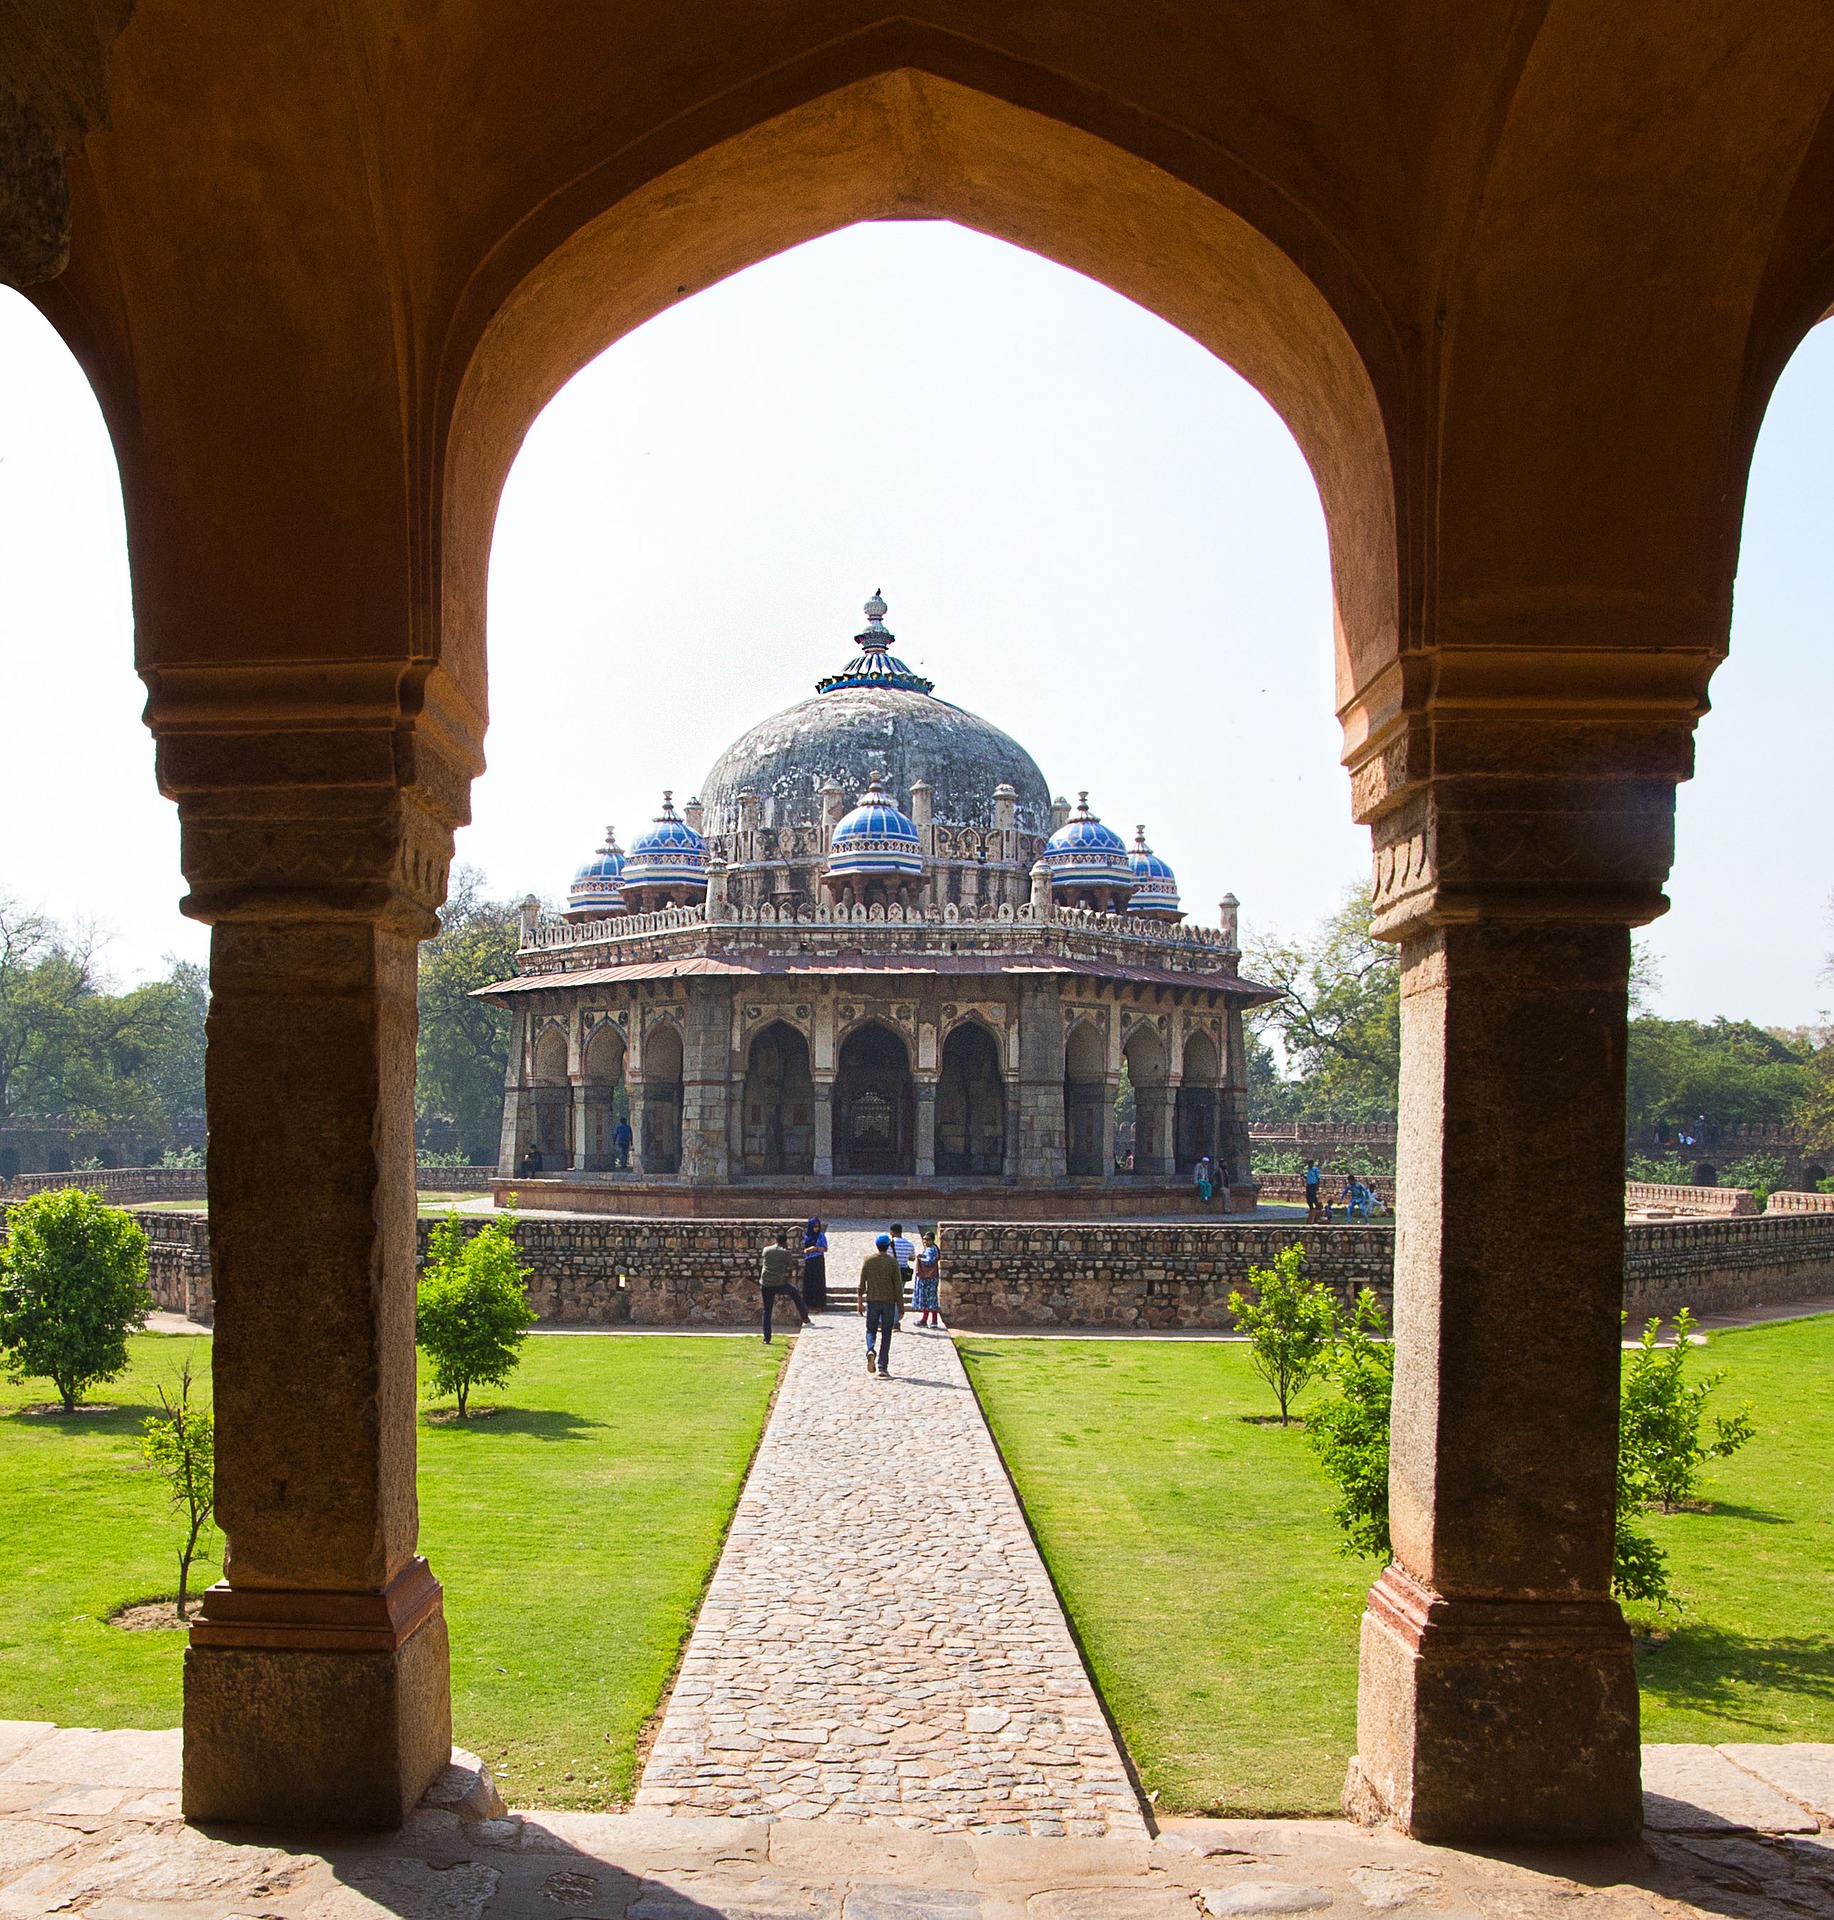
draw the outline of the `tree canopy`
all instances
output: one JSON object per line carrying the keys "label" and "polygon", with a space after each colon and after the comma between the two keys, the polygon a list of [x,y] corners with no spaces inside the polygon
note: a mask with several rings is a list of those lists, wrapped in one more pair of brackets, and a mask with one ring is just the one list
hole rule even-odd
{"label": "tree canopy", "polygon": [[473,867],[455,866],[438,934],[423,946],[420,953],[417,1107],[419,1118],[443,1117],[456,1127],[462,1148],[472,1160],[494,1160],[499,1142],[510,1016],[497,1005],[470,997],[473,989],[511,975],[518,941],[518,911],[512,904],[483,898],[483,876]]}
{"label": "tree canopy", "polygon": [[39,1116],[95,1132],[127,1127],[171,1135],[181,1120],[202,1113],[207,976],[203,966],[173,959],[167,978],[115,993],[99,967],[100,938],[92,927],[67,927],[0,895],[0,1121]]}
{"label": "tree canopy", "polygon": [[1627,1072],[1627,1120],[1632,1128],[1657,1128],[1705,1121],[1710,1128],[1757,1123],[1786,1123],[1794,1119],[1814,1079],[1812,1050],[1748,1022],[1720,1018],[1710,1022],[1661,1019],[1646,1015],[1630,1021]]}

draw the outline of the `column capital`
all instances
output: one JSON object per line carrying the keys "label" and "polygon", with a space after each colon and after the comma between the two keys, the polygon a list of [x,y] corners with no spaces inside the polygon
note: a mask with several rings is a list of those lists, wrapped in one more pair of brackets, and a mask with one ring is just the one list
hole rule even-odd
{"label": "column capital", "polygon": [[429,662],[367,660],[146,667],[147,721],[155,735],[160,790],[179,804],[182,866],[191,885],[183,910],[204,921],[348,918],[392,921],[421,936],[430,933],[446,889],[455,828],[469,819],[469,783],[482,766],[482,717]]}

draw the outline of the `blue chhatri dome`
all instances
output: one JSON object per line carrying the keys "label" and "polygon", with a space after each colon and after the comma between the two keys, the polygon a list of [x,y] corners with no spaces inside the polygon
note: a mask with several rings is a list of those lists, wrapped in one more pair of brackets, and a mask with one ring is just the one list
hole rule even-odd
{"label": "blue chhatri dome", "polygon": [[929,695],[935,684],[913,671],[888,651],[894,638],[883,625],[887,606],[877,589],[863,608],[869,625],[854,638],[860,652],[840,672],[818,679],[817,691],[823,694],[846,688],[862,687],[905,690]]}
{"label": "blue chhatri dome", "polygon": [[615,828],[607,826],[604,845],[576,872],[569,889],[568,900],[569,911],[577,913],[614,913],[622,910],[621,879],[626,859],[616,843]]}
{"label": "blue chhatri dome", "polygon": [[876,776],[857,806],[837,824],[831,841],[827,872],[835,876],[850,874],[900,874],[920,878],[923,871],[920,837],[913,821],[897,808]]}
{"label": "blue chhatri dome", "polygon": [[1137,884],[1129,904],[1129,912],[1181,917],[1181,907],[1175,875],[1167,862],[1147,847],[1143,823],[1137,827],[1136,839],[1128,857]]}
{"label": "blue chhatri dome", "polygon": [[1084,885],[1131,888],[1136,880],[1128,851],[1121,837],[1089,811],[1086,791],[1082,791],[1076,813],[1051,836],[1041,857],[1051,873],[1053,886]]}
{"label": "blue chhatri dome", "polygon": [[708,853],[705,838],[676,814],[672,804],[672,792],[664,791],[662,809],[650,828],[637,837],[625,861],[622,873],[622,886],[705,885],[707,880]]}

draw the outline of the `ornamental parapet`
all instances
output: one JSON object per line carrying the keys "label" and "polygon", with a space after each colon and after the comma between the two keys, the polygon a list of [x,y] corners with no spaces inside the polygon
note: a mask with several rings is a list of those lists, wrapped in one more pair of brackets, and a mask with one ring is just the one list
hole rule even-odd
{"label": "ornamental parapet", "polygon": [[1095,961],[1234,979],[1238,975],[1240,950],[1222,928],[1146,922],[1133,916],[1059,907],[954,905],[938,908],[826,905],[778,908],[762,906],[693,906],[574,924],[544,920],[525,924],[516,962],[519,975],[552,974],[700,954],[728,953],[801,955],[860,951],[877,956],[959,953],[1032,954],[1071,961]]}

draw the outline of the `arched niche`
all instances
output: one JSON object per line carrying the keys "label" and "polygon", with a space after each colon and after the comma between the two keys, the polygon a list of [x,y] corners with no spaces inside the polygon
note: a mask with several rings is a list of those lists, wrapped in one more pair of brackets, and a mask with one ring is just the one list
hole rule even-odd
{"label": "arched niche", "polygon": [[644,1173],[674,1174],[680,1171],[682,1130],[683,1050],[680,1034],[672,1023],[664,1021],[653,1026],[644,1034],[642,1060],[643,1082],[643,1115],[639,1145]]}
{"label": "arched niche", "polygon": [[1140,1176],[1164,1176],[1172,1171],[1172,1113],[1173,1091],[1169,1083],[1169,1052],[1165,1039],[1150,1021],[1137,1022],[1124,1043],[1123,1054],[1134,1099],[1133,1171]]}
{"label": "arched niche", "polygon": [[781,1020],[771,1022],[753,1038],[748,1049],[741,1121],[744,1169],[750,1175],[812,1175],[814,1163],[814,1089],[807,1038],[793,1026]]}
{"label": "arched niche", "polygon": [[1069,1034],[1065,1050],[1064,1089],[1066,1170],[1074,1177],[1102,1176],[1113,1170],[1106,1163],[1111,1120],[1106,1074],[1106,1046],[1104,1036],[1092,1021],[1079,1021]]}
{"label": "arched niche", "polygon": [[568,1047],[565,1029],[551,1022],[536,1035],[531,1060],[532,1146],[537,1160],[531,1171],[555,1173],[573,1164],[573,1102],[568,1070]]}
{"label": "arched niche", "polygon": [[844,1175],[912,1175],[914,1171],[914,1092],[908,1049],[900,1036],[885,1025],[873,1021],[850,1032],[840,1047],[833,1095],[835,1172]]}
{"label": "arched niche", "polygon": [[601,1172],[619,1167],[621,1160],[615,1138],[619,1122],[628,1118],[628,1100],[624,1084],[627,1049],[623,1034],[614,1021],[601,1022],[589,1035],[582,1055],[585,1137],[584,1168]]}
{"label": "arched niche", "polygon": [[998,1043],[978,1020],[964,1020],[946,1035],[942,1048],[936,1098],[936,1172],[941,1177],[997,1177],[1005,1172],[1007,1101]]}
{"label": "arched niche", "polygon": [[1174,1172],[1181,1174],[1192,1172],[1201,1158],[1219,1159],[1221,1099],[1220,1084],[1221,1057],[1214,1037],[1201,1029],[1187,1035],[1182,1054],[1182,1076],[1174,1107]]}

